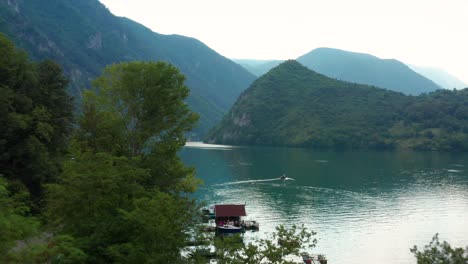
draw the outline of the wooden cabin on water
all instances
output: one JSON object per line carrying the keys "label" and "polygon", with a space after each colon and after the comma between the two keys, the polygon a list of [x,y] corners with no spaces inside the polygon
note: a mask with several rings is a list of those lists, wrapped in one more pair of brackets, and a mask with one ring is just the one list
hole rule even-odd
{"label": "wooden cabin on water", "polygon": [[216,227],[218,232],[223,233],[239,233],[243,231],[242,225],[243,223],[241,219],[244,216],[246,216],[245,204],[219,204],[214,206],[215,219]]}

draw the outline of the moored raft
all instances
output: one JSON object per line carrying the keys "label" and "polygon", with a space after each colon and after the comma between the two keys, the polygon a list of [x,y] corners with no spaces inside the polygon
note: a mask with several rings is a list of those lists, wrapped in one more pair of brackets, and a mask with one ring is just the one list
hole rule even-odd
{"label": "moored raft", "polygon": [[246,216],[245,204],[219,204],[214,206],[215,219],[216,227],[216,231],[220,234],[225,234],[240,233],[244,231],[244,229],[241,225],[241,217]]}
{"label": "moored raft", "polygon": [[258,231],[259,229],[259,223],[255,221],[242,221],[241,226],[244,227],[245,230],[249,230]]}

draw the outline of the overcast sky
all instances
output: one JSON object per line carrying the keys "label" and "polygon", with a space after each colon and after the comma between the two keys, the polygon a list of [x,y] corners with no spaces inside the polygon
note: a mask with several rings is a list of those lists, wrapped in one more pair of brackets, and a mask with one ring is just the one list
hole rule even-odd
{"label": "overcast sky", "polygon": [[329,47],[370,54],[383,58],[393,58],[412,64],[442,68],[468,83],[468,0],[287,0],[100,0],[116,15],[130,18],[161,34],[178,34],[197,38],[222,55],[229,58],[270,59],[293,59],[318,47]]}

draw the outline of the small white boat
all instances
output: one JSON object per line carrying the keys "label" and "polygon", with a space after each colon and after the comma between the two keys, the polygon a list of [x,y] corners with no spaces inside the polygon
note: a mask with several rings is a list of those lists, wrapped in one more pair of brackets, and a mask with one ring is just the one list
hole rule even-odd
{"label": "small white boat", "polygon": [[221,233],[240,233],[244,230],[243,229],[242,227],[238,227],[233,225],[224,225],[222,226],[218,226],[216,227],[218,232]]}
{"label": "small white boat", "polygon": [[284,174],[280,176],[279,180],[284,180],[282,181],[291,180],[295,180],[292,178],[290,178],[285,175],[287,174]]}

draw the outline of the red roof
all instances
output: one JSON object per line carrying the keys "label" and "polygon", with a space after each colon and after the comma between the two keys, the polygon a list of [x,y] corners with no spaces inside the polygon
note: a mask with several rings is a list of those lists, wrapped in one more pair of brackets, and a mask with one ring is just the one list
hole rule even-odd
{"label": "red roof", "polygon": [[216,218],[217,217],[231,217],[242,216],[246,216],[245,205],[243,204],[239,205],[231,204],[224,204],[222,205],[215,205],[215,209],[214,209]]}

